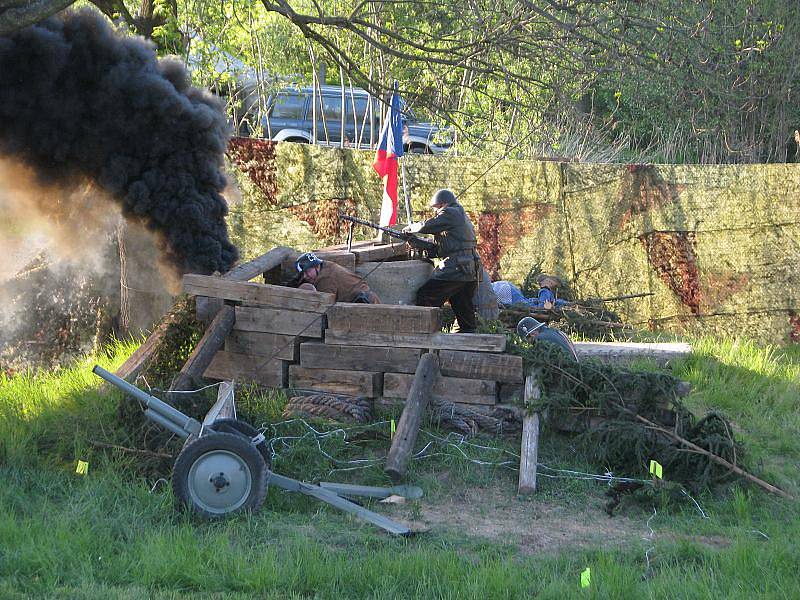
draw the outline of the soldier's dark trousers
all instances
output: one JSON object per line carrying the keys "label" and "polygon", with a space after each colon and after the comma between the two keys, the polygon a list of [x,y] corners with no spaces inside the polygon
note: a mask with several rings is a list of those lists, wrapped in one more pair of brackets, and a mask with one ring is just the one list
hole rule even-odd
{"label": "soldier's dark trousers", "polygon": [[477,285],[475,281],[466,282],[462,281],[446,281],[434,279],[430,279],[418,290],[416,302],[417,306],[426,306],[441,307],[448,299],[458,322],[460,333],[474,333],[477,327],[477,323],[474,304],[473,300]]}

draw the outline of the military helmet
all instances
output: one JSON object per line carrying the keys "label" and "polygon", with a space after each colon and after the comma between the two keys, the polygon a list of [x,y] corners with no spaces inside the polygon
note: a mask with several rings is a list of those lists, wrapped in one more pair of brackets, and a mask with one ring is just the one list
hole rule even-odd
{"label": "military helmet", "polygon": [[431,198],[429,205],[433,207],[450,204],[456,201],[456,197],[453,191],[449,189],[441,189],[435,192]]}
{"label": "military helmet", "polygon": [[308,252],[303,254],[296,260],[295,265],[296,269],[298,273],[302,273],[314,266],[321,265],[323,261],[312,252]]}
{"label": "military helmet", "polygon": [[519,336],[523,338],[526,338],[536,331],[545,326],[545,324],[531,317],[522,318],[517,325],[516,331]]}

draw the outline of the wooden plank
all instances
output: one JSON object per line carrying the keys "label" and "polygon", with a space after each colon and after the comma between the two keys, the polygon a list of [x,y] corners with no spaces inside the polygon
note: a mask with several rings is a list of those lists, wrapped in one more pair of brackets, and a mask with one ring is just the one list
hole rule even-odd
{"label": "wooden plank", "polygon": [[234,387],[233,382],[223,381],[219,387],[217,401],[207,413],[203,421],[203,427],[213,424],[216,420],[235,418],[234,393]]}
{"label": "wooden plank", "polygon": [[422,334],[395,334],[391,333],[343,332],[328,327],[325,333],[325,343],[335,345],[370,346],[385,346],[410,348],[463,350],[481,352],[504,352],[506,344],[506,339],[505,335],[488,334],[448,333]]}
{"label": "wooden plank", "polygon": [[524,394],[524,386],[520,384],[501,383],[499,386],[498,399],[499,403],[513,403],[519,400],[523,400]]}
{"label": "wooden plank", "polygon": [[300,345],[300,366],[312,368],[347,369],[365,371],[391,371],[403,373],[413,373],[416,369],[422,351],[418,349],[358,346],[333,346],[315,342],[305,342]]}
{"label": "wooden plank", "polygon": [[523,362],[522,357],[509,354],[494,354],[447,350],[443,350],[439,352],[440,368],[443,375],[474,379],[488,379],[502,382],[523,384]]}
{"label": "wooden plank", "polygon": [[393,481],[397,482],[405,475],[407,464],[416,440],[422,420],[423,414],[430,400],[431,392],[439,380],[438,358],[435,354],[427,353],[421,357],[406,398],[406,402],[395,433],[390,450],[387,456],[385,471]]}
{"label": "wooden plank", "polygon": [[192,352],[171,386],[171,390],[188,390],[202,385],[203,374],[211,363],[218,350],[222,348],[226,338],[233,328],[235,317],[234,307],[226,304],[217,314]]}
{"label": "wooden plank", "polygon": [[264,307],[242,306],[236,306],[236,322],[234,329],[238,331],[257,331],[261,332],[295,336],[302,336],[312,338],[322,338],[324,327],[324,315],[313,312],[274,309]]}
{"label": "wooden plank", "polygon": [[372,398],[380,394],[381,373],[373,372],[346,370],[306,368],[298,365],[290,365],[289,370],[289,387],[294,387],[302,389],[323,391],[354,396],[364,396]]}
{"label": "wooden plank", "polygon": [[575,349],[579,359],[592,358],[607,362],[622,364],[638,359],[652,359],[662,366],[670,361],[691,355],[692,351],[691,345],[686,343],[647,343],[625,342],[575,342]]}
{"label": "wooden plank", "polygon": [[263,255],[251,261],[238,265],[223,275],[224,279],[235,281],[245,282],[250,280],[257,276],[278,266],[289,256],[297,251],[287,247],[276,247]]}
{"label": "wooden plank", "polygon": [[218,298],[250,304],[255,304],[269,307],[323,313],[335,302],[335,294],[296,289],[289,287],[247,282],[232,281],[217,277],[192,274],[188,274],[183,276],[183,289],[185,293]]}
{"label": "wooden plank", "polygon": [[[539,418],[539,413],[529,413],[523,419],[523,428],[522,432],[518,489],[518,494],[528,494],[536,491],[536,484],[538,460]],[[526,405],[533,404],[541,398],[541,391],[538,378],[535,374],[529,374],[525,380],[524,401]]]}
{"label": "wooden plank", "polygon": [[250,382],[270,387],[286,387],[286,370],[288,362],[277,359],[269,360],[263,357],[247,355],[224,351],[218,351],[214,358],[204,374],[206,378],[226,381],[235,380],[239,382]]}
{"label": "wooden plank", "polygon": [[225,350],[229,352],[281,359],[294,362],[298,360],[299,350],[299,338],[295,336],[253,331],[241,331],[233,330],[225,341]]}
{"label": "wooden plank", "polygon": [[403,333],[418,333],[425,334],[438,332],[441,327],[441,313],[440,308],[397,305],[346,303],[339,302],[327,310],[328,326],[333,329],[344,332]]}
{"label": "wooden plank", "polygon": [[[440,376],[431,393],[446,400],[474,404],[496,404],[497,385],[496,381],[457,378]],[[413,382],[413,375],[387,372],[384,377],[383,395],[389,397],[406,397]]]}

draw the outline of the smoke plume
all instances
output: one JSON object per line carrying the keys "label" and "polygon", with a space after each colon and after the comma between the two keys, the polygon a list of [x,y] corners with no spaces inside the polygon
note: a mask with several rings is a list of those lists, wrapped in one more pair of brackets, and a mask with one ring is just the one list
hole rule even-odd
{"label": "smoke plume", "polygon": [[[0,39],[0,155],[20,161],[33,170],[40,186],[79,187],[89,182],[120,203],[126,219],[142,222],[159,235],[167,258],[179,271],[206,273],[229,270],[239,254],[229,240],[225,220],[227,206],[221,193],[224,188],[223,157],[229,134],[222,107],[211,95],[191,86],[184,65],[175,59],[158,59],[150,42],[115,31],[100,14],[87,9],[44,22]],[[54,213],[63,195],[40,198],[38,205],[51,203]],[[89,219],[94,208],[85,207]]]}

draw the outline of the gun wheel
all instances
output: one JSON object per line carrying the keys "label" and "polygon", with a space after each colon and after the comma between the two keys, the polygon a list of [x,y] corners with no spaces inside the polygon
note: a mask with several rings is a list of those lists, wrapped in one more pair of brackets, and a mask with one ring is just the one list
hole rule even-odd
{"label": "gun wheel", "polygon": [[203,517],[213,518],[245,510],[257,511],[263,503],[266,495],[268,473],[266,464],[260,452],[242,435],[229,433],[215,432],[198,438],[186,446],[179,455],[173,468],[172,485],[175,497],[182,506]]}
{"label": "gun wheel", "polygon": [[268,470],[271,466],[271,452],[268,444],[265,438],[261,437],[261,440],[254,444],[252,440],[256,439],[259,435],[259,431],[247,422],[231,418],[225,418],[216,420],[208,426],[208,429],[217,432],[229,433],[244,436],[258,450],[265,462]]}

